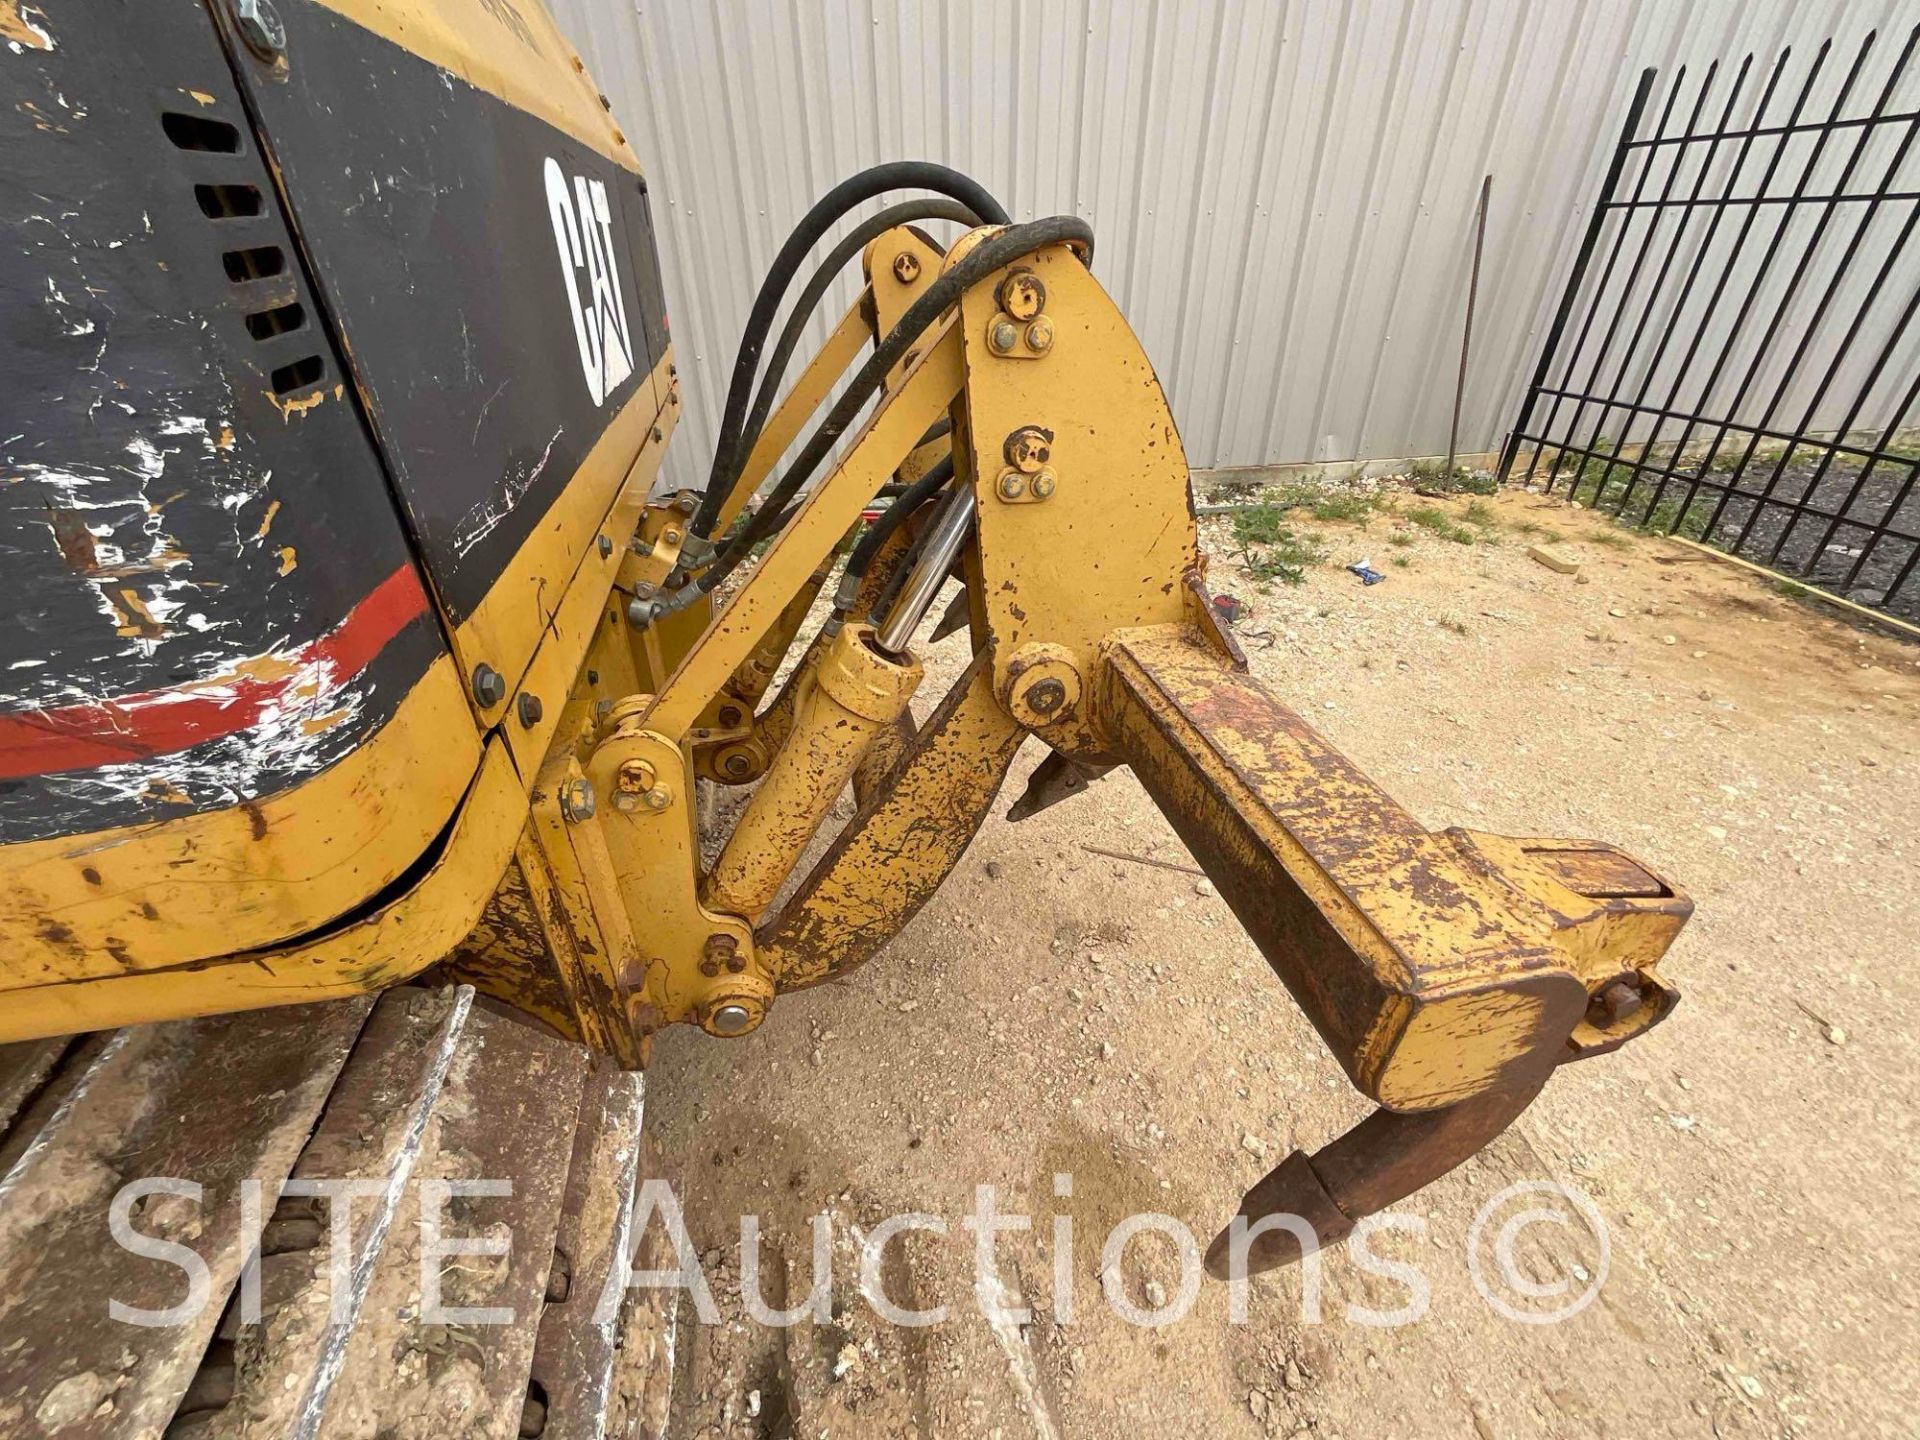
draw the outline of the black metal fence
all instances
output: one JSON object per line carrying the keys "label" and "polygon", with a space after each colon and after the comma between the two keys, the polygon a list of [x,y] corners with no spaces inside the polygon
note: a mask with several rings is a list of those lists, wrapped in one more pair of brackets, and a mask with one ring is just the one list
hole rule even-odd
{"label": "black metal fence", "polygon": [[1851,56],[1834,56],[1831,41],[1810,58],[1711,67],[1692,81],[1683,66],[1662,95],[1651,131],[1643,130],[1656,94],[1655,71],[1644,71],[1517,422],[1502,449],[1500,478],[1516,474],[1645,528],[1701,540],[1852,600],[1920,619],[1920,448],[1910,430],[1920,389],[1920,246],[1908,246],[1920,217],[1920,67],[1913,67],[1919,27],[1901,37],[1869,36]]}

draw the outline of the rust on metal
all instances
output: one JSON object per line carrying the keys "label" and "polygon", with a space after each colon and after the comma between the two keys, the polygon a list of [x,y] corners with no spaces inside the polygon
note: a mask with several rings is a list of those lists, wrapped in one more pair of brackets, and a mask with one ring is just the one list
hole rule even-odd
{"label": "rust on metal", "polygon": [[875,794],[844,830],[785,906],[757,933],[756,944],[782,991],[820,983],[864,964],[914,916],[953,867],[984,820],[1025,733],[995,702],[990,661],[978,656],[921,728],[883,793]]}

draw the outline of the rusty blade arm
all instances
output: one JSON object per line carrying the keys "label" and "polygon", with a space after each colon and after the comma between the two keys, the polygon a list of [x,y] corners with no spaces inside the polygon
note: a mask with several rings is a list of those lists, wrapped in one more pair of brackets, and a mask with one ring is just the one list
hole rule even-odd
{"label": "rusty blade arm", "polygon": [[[1250,1219],[1287,1212],[1309,1220],[1330,1244],[1360,1219],[1437,1179],[1500,1133],[1531,1101],[1560,1061],[1608,1048],[1666,1014],[1674,998],[1654,967],[1692,908],[1687,900],[1612,846],[1428,831],[1194,627],[1159,626],[1114,632],[1102,647],[1098,690],[1103,732],[1165,813],[1360,1090],[1384,1108],[1313,1158],[1297,1152],[1250,1191],[1241,1209]],[[1264,1269],[1296,1259],[1300,1250],[1283,1230],[1255,1241],[1249,1268]],[[1227,1263],[1224,1233],[1209,1263]]]}

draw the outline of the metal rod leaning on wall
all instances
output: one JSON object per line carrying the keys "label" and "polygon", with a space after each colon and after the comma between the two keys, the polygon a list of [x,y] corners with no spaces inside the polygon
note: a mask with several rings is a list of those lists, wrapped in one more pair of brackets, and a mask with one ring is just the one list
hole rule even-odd
{"label": "metal rod leaning on wall", "polygon": [[1475,238],[1460,357],[1444,473],[1451,477],[1456,459],[1459,425],[1467,378],[1474,316],[1477,301],[1490,199],[1491,173],[1483,176],[1477,212]]}

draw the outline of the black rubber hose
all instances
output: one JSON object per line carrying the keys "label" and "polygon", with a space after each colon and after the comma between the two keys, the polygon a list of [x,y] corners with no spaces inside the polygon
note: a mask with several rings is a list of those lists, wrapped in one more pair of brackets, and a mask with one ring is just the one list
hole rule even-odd
{"label": "black rubber hose", "polygon": [[950,453],[901,492],[885,512],[869,525],[849,555],[835,603],[836,611],[843,613],[851,606],[854,595],[877,553],[889,537],[923,504],[950,481],[953,475],[953,460]]}
{"label": "black rubber hose", "polygon": [[865,362],[776,485],[761,510],[734,531],[713,566],[681,594],[689,604],[695,590],[708,594],[736,567],[752,545],[769,532],[769,522],[808,480],[905,353],[971,286],[1011,262],[1050,244],[1073,243],[1091,260],[1092,231],[1080,217],[1055,216],[1008,228],[982,241],[927,288]]}
{"label": "black rubber hose", "polygon": [[843,181],[817,202],[787,238],[763,281],[748,318],[734,365],[707,490],[689,528],[703,536],[710,533],[724,496],[713,480],[736,473],[741,461],[739,442],[760,357],[781,301],[805,257],[831,226],[861,203],[890,190],[912,188],[931,190],[959,201],[988,224],[1007,224],[1010,218],[998,201],[975,180],[945,166],[925,161],[901,161],[874,166]]}
{"label": "black rubber hose", "polygon": [[710,484],[721,484],[731,494],[758,441],[786,371],[811,316],[844,266],[880,234],[916,219],[941,219],[972,226],[983,223],[970,208],[949,199],[920,199],[891,206],[861,224],[829,253],[797,300],[779,340],[769,358],[736,449],[738,463],[730,474],[710,476]]}
{"label": "black rubber hose", "polygon": [[[890,482],[880,488],[879,498],[894,499],[900,497],[909,497],[909,509],[918,504],[930,490],[915,493],[915,487],[924,485],[926,477],[912,485]],[[806,503],[811,495],[801,495],[791,502],[767,528],[771,534],[783,530]],[[946,467],[948,479],[951,474],[951,456],[946,456],[938,463]],[[890,506],[875,523],[881,523],[894,512]],[[864,573],[864,562],[856,573]],[[890,531],[898,522],[887,524]]]}

